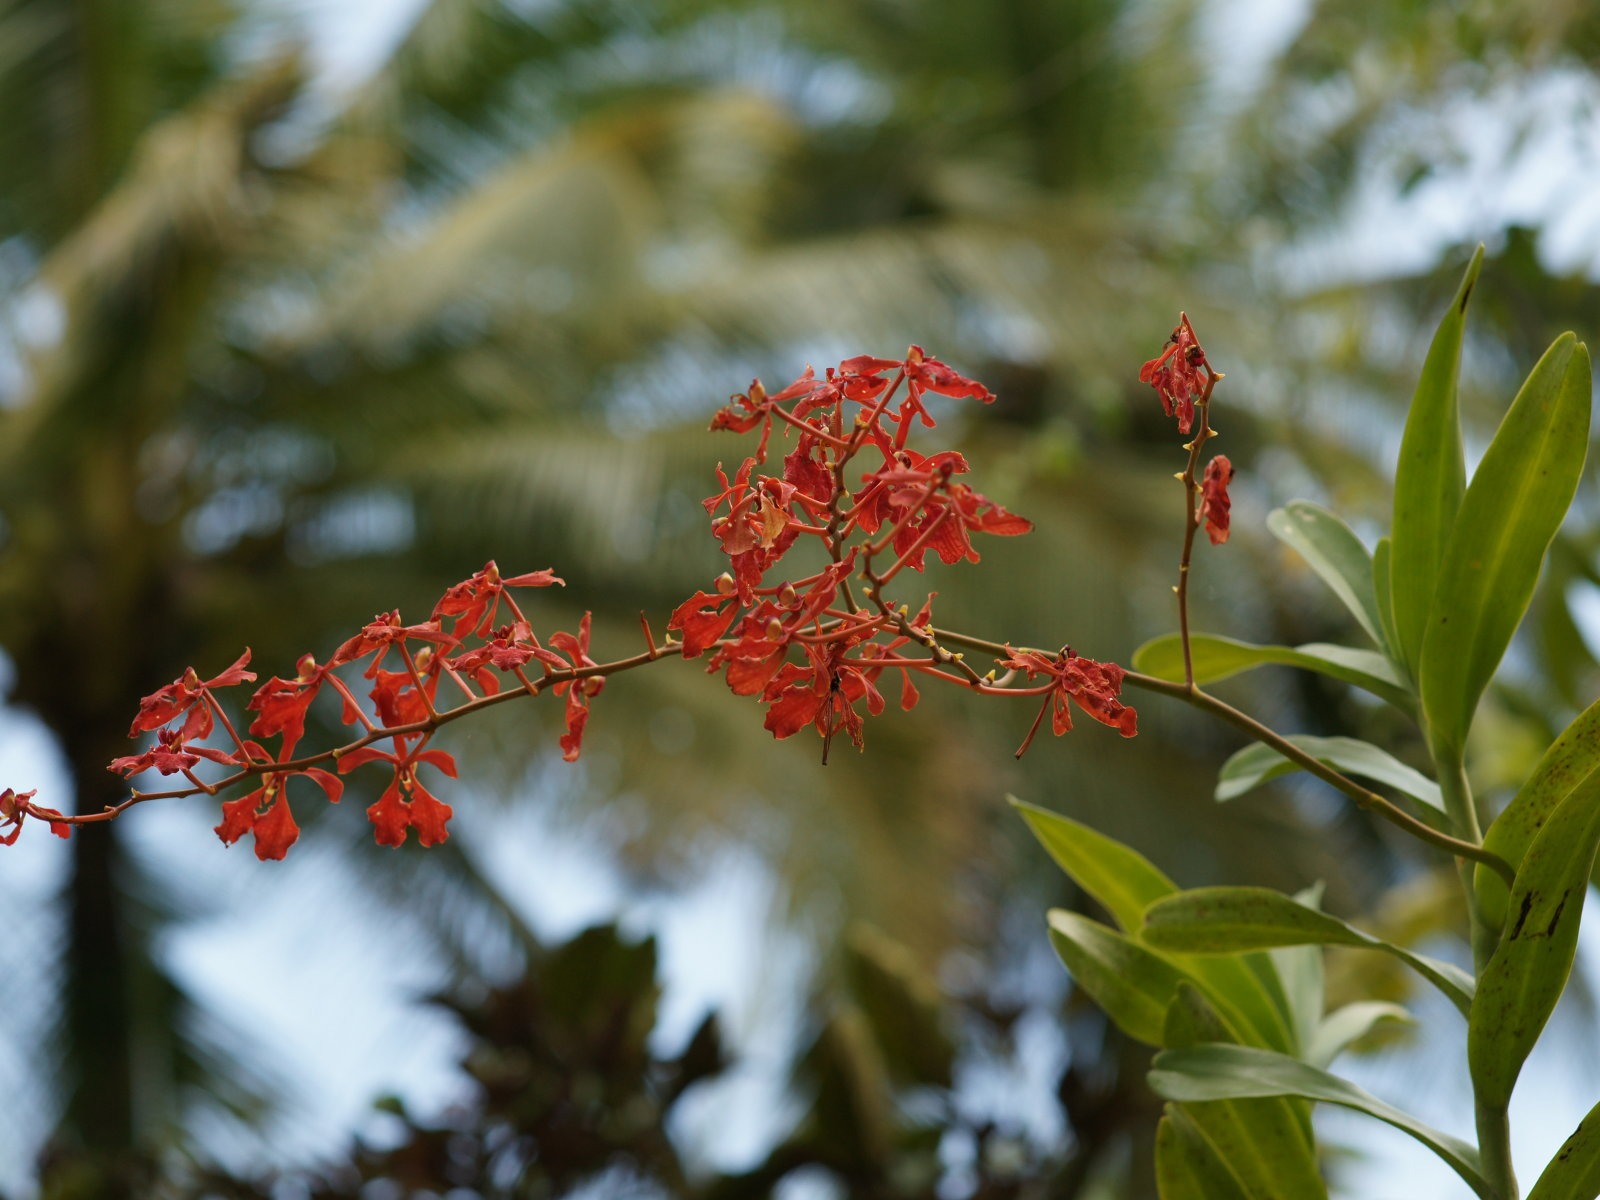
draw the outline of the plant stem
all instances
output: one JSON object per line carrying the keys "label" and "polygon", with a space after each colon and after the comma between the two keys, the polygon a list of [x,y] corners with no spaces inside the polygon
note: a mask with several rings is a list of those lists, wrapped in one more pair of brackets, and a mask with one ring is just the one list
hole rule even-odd
{"label": "plant stem", "polygon": [[1211,372],[1208,365],[1208,377],[1204,394],[1196,401],[1197,427],[1188,446],[1189,457],[1184,470],[1179,477],[1185,488],[1186,522],[1179,568],[1179,579],[1175,589],[1186,686],[1194,688],[1194,679],[1189,621],[1188,587],[1192,566],[1192,554],[1196,533],[1199,526],[1200,488],[1196,472],[1203,447],[1213,434],[1209,426],[1209,402],[1217,381],[1221,376]]}
{"label": "plant stem", "polygon": [[1510,885],[1514,878],[1514,870],[1504,859],[1473,841],[1464,840],[1439,831],[1407,813],[1386,798],[1362,786],[1255,719],[1195,686],[1172,682],[1135,672],[1126,672],[1125,682],[1143,689],[1174,697],[1223,719],[1350,797],[1362,808],[1372,811],[1418,839],[1445,850],[1458,858],[1485,863]]}
{"label": "plant stem", "polygon": [[[1462,838],[1478,844],[1482,841],[1480,821],[1465,770],[1463,756],[1449,747],[1431,747],[1443,800],[1454,830]],[[1471,937],[1475,969],[1480,974],[1498,945],[1499,931],[1484,921],[1477,900],[1473,868],[1464,862],[1458,866],[1470,919]],[[1514,881],[1514,877],[1506,880],[1508,888]]]}
{"label": "plant stem", "polygon": [[[1488,1102],[1479,1094],[1475,1094],[1475,1114],[1482,1168],[1487,1179],[1506,1200],[1517,1200],[1519,1192],[1510,1153],[1509,1115],[1506,1105]],[[1447,812],[1456,831],[1466,838],[1481,842],[1480,819],[1465,770],[1464,755],[1453,747],[1430,746]],[[1500,931],[1484,920],[1477,898],[1474,869],[1469,862],[1459,861],[1458,868],[1470,921],[1471,939],[1475,969],[1480,978],[1498,946]],[[1507,879],[1508,888],[1515,881]]]}
{"label": "plant stem", "polygon": [[1519,1190],[1511,1158],[1509,1120],[1507,1106],[1487,1104],[1480,1099],[1476,1102],[1476,1123],[1483,1174],[1504,1200],[1518,1200]]}

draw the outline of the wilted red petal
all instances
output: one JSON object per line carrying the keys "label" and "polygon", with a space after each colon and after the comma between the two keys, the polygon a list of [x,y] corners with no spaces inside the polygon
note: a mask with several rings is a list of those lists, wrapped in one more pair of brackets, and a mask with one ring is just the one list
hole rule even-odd
{"label": "wilted red petal", "polygon": [[565,581],[554,574],[553,569],[545,569],[527,573],[504,579],[503,584],[508,587],[532,587],[565,586]]}
{"label": "wilted red petal", "polygon": [[1207,361],[1186,315],[1181,315],[1179,326],[1175,329],[1162,353],[1142,366],[1138,378],[1156,389],[1168,416],[1176,415],[1180,433],[1188,434],[1192,428],[1196,401],[1205,393]]}
{"label": "wilted red petal", "polygon": [[880,358],[867,355],[859,355],[843,361],[838,366],[839,373],[851,375],[875,375],[891,369],[902,369],[905,365],[903,360]]}
{"label": "wilted red petal", "polygon": [[202,687],[208,689],[236,685],[243,682],[253,681],[257,678],[255,674],[245,669],[252,658],[250,649],[246,648],[240,657],[223,672],[209,680],[204,681]]}
{"label": "wilted red petal", "polygon": [[785,688],[768,710],[763,726],[779,739],[786,738],[814,723],[827,693],[819,695],[809,683]]}
{"label": "wilted red petal", "polygon": [[698,591],[671,613],[667,628],[682,632],[682,657],[689,659],[697,657],[723,636],[737,615],[740,608],[730,596]]}
{"label": "wilted red petal", "polygon": [[[589,710],[586,703],[574,703],[569,699],[565,717],[566,731],[559,741],[565,762],[576,762],[581,753],[582,741],[589,715]],[[574,697],[581,695],[581,688],[574,688],[570,695]]]}
{"label": "wilted red petal", "polygon": [[770,654],[763,657],[729,657],[727,666],[726,679],[730,689],[735,695],[755,695],[761,692],[784,664],[786,649],[783,645],[776,645]]}
{"label": "wilted red petal", "polygon": [[1204,521],[1209,539],[1213,545],[1225,543],[1229,535],[1231,501],[1228,492],[1228,486],[1235,472],[1227,456],[1217,455],[1209,463],[1204,474],[1202,485],[1202,502],[1200,517]]}

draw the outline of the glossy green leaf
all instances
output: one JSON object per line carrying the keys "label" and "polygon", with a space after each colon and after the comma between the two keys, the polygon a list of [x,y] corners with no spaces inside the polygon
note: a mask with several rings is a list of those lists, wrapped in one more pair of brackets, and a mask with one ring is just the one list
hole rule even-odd
{"label": "glossy green leaf", "polygon": [[1477,1094],[1493,1105],[1508,1102],[1518,1074],[1564,988],[1573,963],[1582,910],[1600,836],[1600,774],[1592,774],[1574,789],[1542,826],[1525,854],[1516,876],[1499,945],[1483,971],[1469,1017],[1468,1058]]}
{"label": "glossy green leaf", "polygon": [[1300,554],[1381,649],[1385,644],[1374,586],[1372,558],[1360,540],[1339,517],[1318,505],[1305,501],[1295,501],[1268,514],[1267,525],[1273,534]]}
{"label": "glossy green leaf", "polygon": [[[1438,785],[1377,747],[1353,738],[1289,735],[1287,739],[1312,756],[1344,773],[1379,782],[1405,794],[1427,806],[1443,812],[1444,806]],[[1231,756],[1220,770],[1214,797],[1219,801],[1227,801],[1242,795],[1268,781],[1303,769],[1266,744],[1254,743]]]}
{"label": "glossy green leaf", "polygon": [[1223,1156],[1178,1105],[1169,1105],[1157,1128],[1155,1148],[1155,1165],[1159,1200],[1256,1200],[1243,1187]]}
{"label": "glossy green leaf", "polygon": [[[1392,593],[1392,538],[1384,537],[1379,539],[1373,550],[1372,561],[1372,571],[1375,602],[1381,628],[1384,634],[1384,643],[1392,660],[1399,664],[1405,663],[1398,649],[1399,642],[1393,614]],[[1408,667],[1403,673],[1409,675]]]}
{"label": "glossy green leaf", "polygon": [[[1537,832],[1573,790],[1600,769],[1600,700],[1585,710],[1551,744],[1510,803],[1492,823],[1484,838],[1485,848],[1496,852],[1515,868],[1520,865]],[[1503,879],[1488,867],[1478,867],[1475,887],[1480,908],[1486,920],[1496,926],[1503,925],[1509,891]]]}
{"label": "glossy green leaf", "polygon": [[[1325,975],[1322,948],[1314,945],[1271,948],[1268,953],[1287,997],[1296,1033],[1297,1046],[1302,1056],[1314,1037],[1324,1015],[1325,999]],[[1320,910],[1324,887],[1320,882],[1296,894],[1295,901],[1313,909]]]}
{"label": "glossy green leaf", "polygon": [[1342,1106],[1365,1113],[1411,1135],[1449,1164],[1483,1200],[1497,1200],[1495,1191],[1483,1177],[1476,1148],[1432,1128],[1348,1082],[1321,1069],[1282,1054],[1252,1047],[1212,1044],[1162,1052],[1155,1057],[1148,1078],[1152,1088],[1164,1098],[1184,1103],[1273,1096],[1293,1096]]}
{"label": "glossy green leaf", "polygon": [[[1191,650],[1196,682],[1204,685],[1263,665],[1276,664],[1312,670],[1363,689],[1383,699],[1409,715],[1415,715],[1417,702],[1388,659],[1380,653],[1325,643],[1310,643],[1293,648],[1275,645],[1257,645],[1215,635],[1192,634]],[[1131,665],[1137,671],[1178,683],[1184,680],[1181,638],[1174,634],[1153,639],[1135,650]]]}
{"label": "glossy green leaf", "polygon": [[1421,658],[1426,627],[1443,557],[1465,490],[1466,476],[1457,398],[1457,386],[1465,312],[1484,257],[1481,244],[1468,266],[1457,291],[1434,336],[1409,409],[1396,469],[1390,576],[1390,595],[1396,655],[1414,678]]}
{"label": "glossy green leaf", "polygon": [[1323,1019],[1314,1033],[1307,1041],[1303,1058],[1313,1065],[1326,1068],[1348,1046],[1384,1024],[1412,1024],[1415,1020],[1406,1009],[1397,1004],[1383,1001],[1360,1001],[1343,1006]]}
{"label": "glossy green leaf", "polygon": [[1478,703],[1530,601],[1545,554],[1574,497],[1584,464],[1590,425],[1591,373],[1587,349],[1569,333],[1556,340],[1525,381],[1470,482],[1439,567],[1438,582],[1426,625],[1417,676],[1424,711],[1436,744],[1459,754]]}
{"label": "glossy green leaf", "polygon": [[[1105,908],[1129,936],[1137,941],[1145,907],[1158,898],[1175,893],[1176,887],[1163,873],[1135,850],[1069,818],[1011,798],[1013,803],[1047,851],[1078,886]],[[1257,1043],[1288,1051],[1296,1046],[1289,1003],[1264,955],[1216,958],[1178,963],[1193,974],[1217,1004],[1227,1010]]]}
{"label": "glossy green leaf", "polygon": [[1039,842],[1077,885],[1110,913],[1124,931],[1136,936],[1146,907],[1160,897],[1174,893],[1177,887],[1157,868],[1135,850],[1083,824],[1055,812],[1024,802],[1013,796],[1007,799],[1024,819]]}
{"label": "glossy green leaf", "polygon": [[[1303,1197],[1307,1200],[1327,1194],[1316,1161],[1307,1106],[1285,1098],[1207,1101],[1184,1106],[1184,1111],[1209,1140],[1252,1197]],[[1197,988],[1184,982],[1167,1013],[1164,1035],[1165,1047],[1175,1049],[1206,1043],[1235,1043],[1238,1039]]]}
{"label": "glossy green leaf", "polygon": [[1529,1194],[1527,1200],[1593,1200],[1600,1195],[1600,1104],[1596,1104],[1584,1118],[1545,1169]]}
{"label": "glossy green leaf", "polygon": [[1048,918],[1052,943],[1077,985],[1095,1001],[1124,1033],[1151,1046],[1161,1046],[1166,1011],[1185,975],[1168,960],[1102,924],[1066,910],[1051,909]]}
{"label": "glossy green leaf", "polygon": [[1456,967],[1417,954],[1366,933],[1277,891],[1252,887],[1213,887],[1187,890],[1154,902],[1146,912],[1141,939],[1151,947],[1191,954],[1230,953],[1269,947],[1314,944],[1348,946],[1382,951],[1400,959],[1440,989],[1465,1016],[1472,1006],[1472,978]]}

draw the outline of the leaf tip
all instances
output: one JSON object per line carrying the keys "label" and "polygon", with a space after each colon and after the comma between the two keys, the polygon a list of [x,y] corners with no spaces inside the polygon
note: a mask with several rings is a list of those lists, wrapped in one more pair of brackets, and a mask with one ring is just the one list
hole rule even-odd
{"label": "leaf tip", "polygon": [[1480,242],[1477,246],[1469,263],[1458,292],[1456,307],[1457,312],[1464,315],[1471,295],[1474,289],[1482,264],[1486,247]]}

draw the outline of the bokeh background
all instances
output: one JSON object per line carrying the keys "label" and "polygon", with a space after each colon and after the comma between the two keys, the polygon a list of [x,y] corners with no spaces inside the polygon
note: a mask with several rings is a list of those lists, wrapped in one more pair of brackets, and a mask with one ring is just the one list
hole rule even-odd
{"label": "bokeh background", "polygon": [[[1181,451],[1137,371],[1187,308],[1226,380],[1216,420],[1237,468],[1234,541],[1198,567],[1200,628],[1288,643],[1348,637],[1347,623],[1261,525],[1271,506],[1305,495],[1379,529],[1410,380],[1472,244],[1488,244],[1463,371],[1472,453],[1545,343],[1564,328],[1595,334],[1600,263],[1600,10],[1547,0],[1351,5],[1301,0],[0,0],[0,783],[87,808],[118,798],[107,773],[138,698],[192,663],[209,674],[250,644],[265,672],[329,650],[378,609],[417,613],[492,556],[510,571],[556,566],[570,587],[537,598],[546,629],[594,609],[601,650],[631,652],[641,607],[656,619],[722,569],[697,501],[740,445],[703,427],[728,393],[863,352],[894,356],[915,340],[1001,394],[994,408],[951,418],[985,491],[1039,524],[1031,538],[983,546],[984,567],[933,579],[951,627],[1118,660],[1170,626]],[[809,738],[773,744],[754,704],[671,664],[617,679],[598,700],[582,765],[561,764],[550,705],[507,706],[444,739],[466,764],[449,844],[429,852],[373,846],[359,786],[339,809],[298,813],[307,832],[283,865],[218,846],[210,803],[151,807],[62,843],[30,835],[0,857],[0,1194],[19,1197],[266,1196],[1151,1197],[1146,1059],[1075,995],[1043,937],[1042,909],[1080,903],[1004,805],[1007,791],[1089,821],[1136,846],[1182,882],[1328,883],[1331,910],[1459,954],[1439,865],[1304,781],[1217,807],[1210,781],[1234,736],[1146,699],[1136,743],[1090,727],[1011,760],[1032,713],[939,695],[870,723],[868,752],[821,766]],[[1599,685],[1600,527],[1587,485],[1479,730],[1477,786],[1497,796]],[[1593,1100],[1592,945],[1519,1098],[1519,1163],[1534,1173]],[[1414,996],[1422,1025],[1345,1064],[1367,1086],[1454,1131],[1470,1129],[1455,1017]],[[1410,733],[1331,685],[1271,671],[1230,693],[1285,729],[1347,729],[1414,756]],[[1331,1117],[1342,1196],[1448,1195],[1450,1183],[1391,1134]],[[1331,987],[1403,990],[1405,980],[1335,959]]]}

